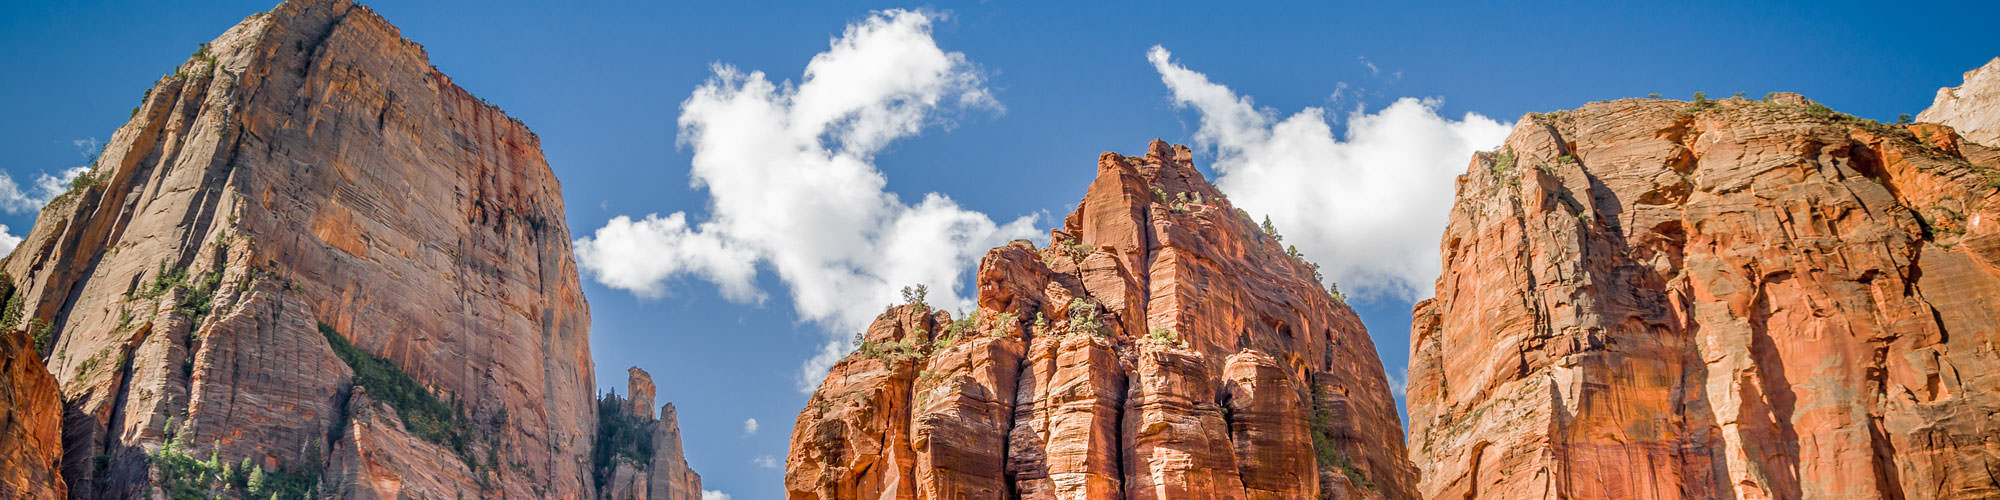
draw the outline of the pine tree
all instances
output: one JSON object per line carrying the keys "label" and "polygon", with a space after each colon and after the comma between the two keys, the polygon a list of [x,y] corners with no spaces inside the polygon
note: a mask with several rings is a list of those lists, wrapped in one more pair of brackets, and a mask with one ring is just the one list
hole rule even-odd
{"label": "pine tree", "polygon": [[[264,492],[266,487],[265,483],[266,479],[265,473],[260,464],[251,467],[246,486],[248,490],[253,496]],[[248,462],[247,456],[245,461]]]}

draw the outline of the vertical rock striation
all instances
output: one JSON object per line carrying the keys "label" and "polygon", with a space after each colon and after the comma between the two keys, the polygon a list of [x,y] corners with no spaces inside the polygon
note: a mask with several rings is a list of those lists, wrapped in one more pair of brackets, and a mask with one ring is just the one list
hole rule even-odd
{"label": "vertical rock striation", "polygon": [[1398,417],[1371,340],[1353,312],[1319,284],[1313,265],[1291,255],[1195,171],[1188,149],[1155,141],[1143,157],[1105,153],[1084,199],[1042,250],[1023,240],[990,251],[977,270],[977,310],[957,320],[918,301],[891,308],[860,334],[858,350],[835,366],[795,422],[786,480],[790,499],[982,498],[1219,499],[1410,498],[1416,485],[1415,468],[1405,459]]}
{"label": "vertical rock striation", "polygon": [[55,339],[47,365],[61,385],[65,409],[63,473],[75,498],[134,498],[196,482],[163,453],[244,462],[282,477],[319,481],[321,490],[356,497],[580,498],[592,495],[588,455],[594,424],[587,307],[578,285],[558,185],[528,128],[460,88],[429,64],[425,51],[376,14],[347,0],[292,0],[241,21],[158,81],[77,187],[48,204],[18,249],[0,265],[11,279],[7,303],[10,330],[48,331]]}
{"label": "vertical rock striation", "polygon": [[1963,499],[2000,497],[2000,357],[1992,347],[2000,335],[2000,174],[1995,152],[1936,125],[1889,126],[1841,115],[1793,94],[1777,94],[1762,102],[1738,98],[1696,103],[1631,99],[1524,117],[1499,151],[1478,155],[1458,182],[1458,198],[1442,241],[1444,266],[1434,298],[1415,307],[1409,397],[1411,458],[1423,471],[1419,489],[1425,498],[1506,498]]}

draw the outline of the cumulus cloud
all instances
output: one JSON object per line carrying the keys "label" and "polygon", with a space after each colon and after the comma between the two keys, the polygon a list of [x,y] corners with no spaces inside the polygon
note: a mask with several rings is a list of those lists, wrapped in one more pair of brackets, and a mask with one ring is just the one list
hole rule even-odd
{"label": "cumulus cloud", "polygon": [[88,172],[103,148],[102,142],[93,137],[71,141],[85,165],[65,169],[54,175],[43,172],[37,173],[31,186],[23,186],[7,173],[0,172],[0,212],[17,214],[37,212],[51,200],[67,191],[71,182],[81,175]]}
{"label": "cumulus cloud", "polygon": [[776,469],[780,467],[780,461],[770,455],[762,455],[757,457],[753,458],[752,462],[757,466],[768,469]]}
{"label": "cumulus cloud", "polygon": [[32,186],[23,186],[15,181],[11,175],[0,173],[0,210],[10,214],[32,213],[38,211],[52,199],[68,190],[69,183],[80,175],[90,170],[86,165],[63,170],[53,176],[47,173],[38,173]]}
{"label": "cumulus cloud", "polygon": [[798,374],[801,390],[810,390],[849,347],[847,340],[897,298],[900,287],[921,282],[930,288],[934,304],[952,308],[971,305],[960,293],[962,276],[987,249],[1013,239],[1037,237],[1032,215],[1001,224],[984,214],[963,208],[943,194],[929,193],[912,205],[886,189],[885,175],[874,165],[874,156],[890,143],[942,124],[953,111],[998,108],[979,71],[962,53],[943,51],[931,36],[934,14],[889,9],[852,24],[808,63],[799,82],[772,83],[764,73],[717,64],[712,77],[682,103],[679,142],[694,151],[690,185],[709,194],[707,219],[696,224],[684,212],[633,219],[622,215],[574,243],[580,266],[602,284],[653,298],[668,292],[668,286],[684,276],[711,282],[730,300],[753,303],[766,297],[756,284],[760,270],[769,270],[785,283],[798,316],[824,327],[829,338]]}
{"label": "cumulus cloud", "polygon": [[1254,214],[1269,217],[1288,243],[1318,263],[1329,280],[1351,293],[1412,299],[1430,296],[1439,268],[1439,241],[1453,200],[1455,176],[1464,172],[1473,152],[1498,147],[1512,126],[1471,112],[1456,120],[1438,115],[1439,100],[1404,98],[1372,113],[1358,107],[1346,116],[1346,131],[1336,136],[1323,109],[1308,107],[1286,118],[1173,61],[1170,52],[1155,45],[1147,55],[1178,105],[1196,109],[1202,117],[1195,138],[1198,147],[1215,151],[1216,183],[1235,203]]}
{"label": "cumulus cloud", "polygon": [[20,236],[11,234],[9,227],[4,224],[0,224],[0,257],[11,253],[24,239]]}
{"label": "cumulus cloud", "polygon": [[701,500],[730,500],[731,496],[721,491],[711,490],[701,490]]}
{"label": "cumulus cloud", "polygon": [[744,423],[744,433],[746,436],[755,435],[759,428],[759,422],[754,418],[748,418]]}

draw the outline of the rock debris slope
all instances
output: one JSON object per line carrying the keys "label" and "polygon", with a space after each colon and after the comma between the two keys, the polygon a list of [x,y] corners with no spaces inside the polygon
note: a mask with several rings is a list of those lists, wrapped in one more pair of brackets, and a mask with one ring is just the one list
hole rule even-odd
{"label": "rock debris slope", "polygon": [[1409,498],[1417,480],[1403,450],[1399,419],[1371,340],[1355,314],[1316,280],[1316,271],[1230,203],[1194,169],[1188,149],[1155,141],[1144,156],[1102,155],[1087,194],[1044,249],[1022,241],[991,250],[977,269],[977,309],[961,319],[928,307],[915,292],[910,303],[888,309],[859,338],[859,349],[834,367],[795,422],[786,478],[789,497],[794,499],[983,498],[1213,499]]}
{"label": "rock debris slope", "polygon": [[[7,274],[6,328],[51,338],[48,363],[64,399],[62,474],[74,499],[219,493],[226,497],[293,497],[313,491],[350,498],[580,498],[592,495],[590,452],[595,424],[587,306],[578,286],[559,190],[533,132],[430,67],[425,51],[373,12],[345,0],[294,0],[246,18],[159,80],[112,138],[93,169],[43,210],[32,230],[0,267]],[[245,486],[248,469],[265,478],[262,489]]]}
{"label": "rock debris slope", "polygon": [[1766,100],[1676,101],[1631,99],[1524,117],[1499,151],[1479,155],[1458,182],[1458,198],[1442,241],[1444,267],[1433,298],[1415,307],[1409,392],[1411,458],[1421,469],[1424,498],[1823,499],[1963,499],[2000,497],[2000,356],[1993,347],[2000,336],[2000,155],[1939,125],[1890,126],[1842,115],[1794,94],[1775,94]]}

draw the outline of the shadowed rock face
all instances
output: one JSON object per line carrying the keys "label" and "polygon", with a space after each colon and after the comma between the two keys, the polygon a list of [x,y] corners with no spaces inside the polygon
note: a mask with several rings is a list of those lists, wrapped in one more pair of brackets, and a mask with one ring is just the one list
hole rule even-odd
{"label": "shadowed rock face", "polygon": [[60,474],[62,404],[55,379],[46,371],[29,337],[15,332],[0,332],[0,498],[51,499],[65,497],[65,485]]}
{"label": "shadowed rock face", "polygon": [[965,498],[1225,499],[1412,498],[1415,470],[1404,457],[1399,420],[1371,341],[1355,314],[1321,287],[1310,264],[1288,255],[1284,247],[1233,206],[1193,168],[1188,149],[1155,141],[1145,156],[1102,155],[1096,180],[1045,250],[1023,241],[991,250],[978,269],[977,311],[960,320],[916,302],[889,309],[862,334],[862,347],[835,366],[802,411],[794,428],[786,478],[790,499]]}
{"label": "shadowed rock face", "polygon": [[1704,103],[1627,99],[1523,119],[1498,153],[1480,154],[1458,182],[1458,198],[1442,241],[1444,262],[1435,297],[1415,307],[1409,394],[1411,458],[1421,469],[1423,498],[1508,498],[1959,499],[2000,497],[1993,473],[2000,466],[2000,360],[1992,347],[2000,331],[2000,214],[1994,186],[1996,154],[1937,125],[1889,126],[1844,117],[1788,93],[1766,102],[1733,99]]}
{"label": "shadowed rock face", "polygon": [[[129,498],[142,495],[162,480],[144,457],[172,434],[186,453],[329,479],[325,488],[355,497],[586,497],[592,492],[588,458],[594,420],[587,312],[571,256],[558,185],[528,128],[460,88],[431,66],[424,51],[375,14],[344,0],[296,0],[244,19],[158,83],[108,144],[85,184],[49,204],[17,250],[2,263],[21,313],[18,330],[48,325],[56,338],[49,363],[66,402],[63,469],[77,498]],[[352,391],[351,372],[319,330],[325,323],[360,351],[387,360],[458,414],[469,441],[456,450],[406,431],[384,392]]]}
{"label": "shadowed rock face", "polygon": [[1940,88],[1932,105],[1916,117],[1916,121],[1941,124],[1954,128],[1965,139],[1991,147],[2000,147],[2000,57],[1996,57],[1982,67],[1966,72],[1961,86]]}

